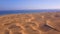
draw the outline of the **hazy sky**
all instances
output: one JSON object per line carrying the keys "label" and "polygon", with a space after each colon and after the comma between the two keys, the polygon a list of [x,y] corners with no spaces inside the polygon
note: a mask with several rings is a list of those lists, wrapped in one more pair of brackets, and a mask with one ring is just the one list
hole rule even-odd
{"label": "hazy sky", "polygon": [[60,0],[0,0],[0,10],[24,10],[27,9],[25,10],[30,9],[60,9]]}

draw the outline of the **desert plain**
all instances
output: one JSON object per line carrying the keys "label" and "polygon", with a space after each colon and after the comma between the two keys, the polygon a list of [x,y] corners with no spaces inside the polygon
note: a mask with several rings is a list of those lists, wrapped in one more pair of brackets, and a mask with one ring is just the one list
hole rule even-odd
{"label": "desert plain", "polygon": [[42,13],[33,13],[19,14],[15,14],[1,15],[0,18],[0,34],[60,34],[60,12],[44,12]]}

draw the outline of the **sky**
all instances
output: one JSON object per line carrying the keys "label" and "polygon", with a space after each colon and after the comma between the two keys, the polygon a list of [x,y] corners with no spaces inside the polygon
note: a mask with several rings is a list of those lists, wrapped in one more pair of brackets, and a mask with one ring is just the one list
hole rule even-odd
{"label": "sky", "polygon": [[0,10],[27,10],[32,9],[30,10],[39,9],[60,9],[60,0],[0,0]]}

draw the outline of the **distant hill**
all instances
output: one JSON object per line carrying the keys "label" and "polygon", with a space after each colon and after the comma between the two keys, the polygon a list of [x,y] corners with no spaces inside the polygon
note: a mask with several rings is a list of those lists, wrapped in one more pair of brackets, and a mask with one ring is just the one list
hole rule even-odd
{"label": "distant hill", "polygon": [[0,11],[0,15],[10,14],[14,14],[23,13],[34,13],[39,12],[37,13],[42,12],[56,12],[60,11],[60,10],[55,10],[57,9],[54,10],[48,9],[46,10],[2,10]]}

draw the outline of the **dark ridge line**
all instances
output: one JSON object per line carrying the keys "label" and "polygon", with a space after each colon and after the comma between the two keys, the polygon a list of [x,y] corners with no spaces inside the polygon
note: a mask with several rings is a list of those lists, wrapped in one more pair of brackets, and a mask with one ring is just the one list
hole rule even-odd
{"label": "dark ridge line", "polygon": [[52,29],[56,31],[60,32],[60,31],[48,25],[45,25]]}

